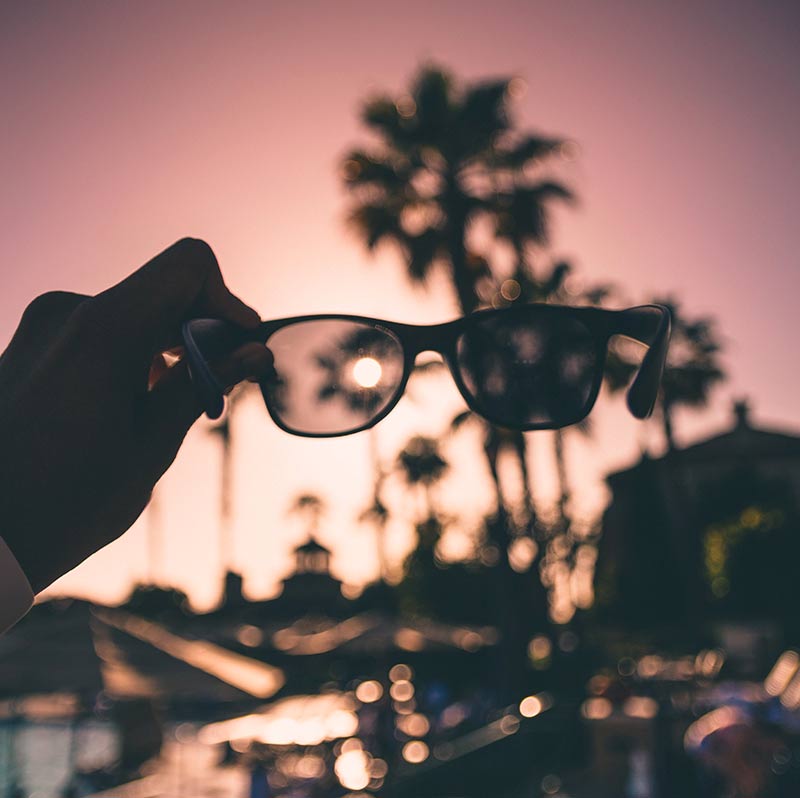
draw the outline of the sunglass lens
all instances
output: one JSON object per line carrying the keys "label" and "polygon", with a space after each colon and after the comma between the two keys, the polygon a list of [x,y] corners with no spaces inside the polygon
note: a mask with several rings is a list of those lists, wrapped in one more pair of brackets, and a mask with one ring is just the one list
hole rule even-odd
{"label": "sunglass lens", "polygon": [[270,412],[284,427],[296,433],[314,435],[340,435],[359,429],[381,414],[396,397],[402,383],[404,371],[404,358],[401,344],[391,331],[368,323],[339,319],[318,319],[299,322],[278,329],[266,342],[274,357],[275,377],[261,385]]}
{"label": "sunglass lens", "polygon": [[580,420],[588,410],[596,391],[598,370],[602,368],[601,356],[590,329],[574,316],[553,310],[522,308],[501,313],[475,316],[458,341],[457,358],[461,379],[479,411],[496,424],[525,429],[562,427]]}

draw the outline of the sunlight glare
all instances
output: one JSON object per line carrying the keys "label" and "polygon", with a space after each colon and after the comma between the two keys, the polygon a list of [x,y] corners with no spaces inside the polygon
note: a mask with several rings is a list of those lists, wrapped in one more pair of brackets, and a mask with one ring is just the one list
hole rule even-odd
{"label": "sunlight glare", "polygon": [[353,378],[360,387],[365,388],[374,388],[379,382],[382,375],[382,368],[379,362],[371,357],[361,357],[355,364],[353,368]]}

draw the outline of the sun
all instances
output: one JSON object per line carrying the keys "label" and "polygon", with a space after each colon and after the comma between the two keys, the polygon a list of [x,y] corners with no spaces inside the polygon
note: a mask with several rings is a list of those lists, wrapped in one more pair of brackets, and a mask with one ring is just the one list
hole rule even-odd
{"label": "sun", "polygon": [[371,357],[362,357],[353,365],[353,378],[358,385],[363,388],[372,388],[376,386],[380,380],[382,375],[382,368],[379,362]]}

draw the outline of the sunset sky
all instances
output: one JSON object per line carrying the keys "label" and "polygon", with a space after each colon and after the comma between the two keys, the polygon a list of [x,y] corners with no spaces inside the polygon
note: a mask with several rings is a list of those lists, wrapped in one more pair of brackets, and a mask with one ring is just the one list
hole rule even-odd
{"label": "sunset sky", "polygon": [[[426,324],[455,316],[455,302],[444,280],[433,280],[427,290],[408,287],[399,258],[389,249],[370,257],[344,225],[346,202],[337,165],[348,148],[367,140],[357,118],[361,101],[377,89],[400,93],[421,62],[441,63],[465,80],[519,74],[529,87],[514,109],[522,127],[575,139],[581,156],[557,172],[580,195],[579,205],[556,213],[552,253],[570,259],[587,279],[615,281],[631,303],[670,293],[682,299],[689,314],[714,314],[726,341],[725,364],[731,376],[707,412],[678,416],[679,439],[687,442],[727,426],[733,397],[749,396],[758,423],[800,430],[796,319],[800,273],[797,251],[800,172],[800,6],[775,0],[687,2],[569,0],[565,2],[238,2],[20,2],[0,3],[0,269],[0,344],[8,341],[26,304],[39,293],[58,288],[96,294],[184,234],[202,237],[214,247],[229,285],[266,318],[337,310]],[[372,487],[368,434],[319,442],[290,437],[275,427],[255,397],[245,400],[236,423],[234,562],[252,595],[267,595],[290,566],[285,554],[304,532],[285,510],[297,492],[317,491],[330,502],[320,537],[333,548],[335,573],[352,584],[375,576],[374,534],[355,520]],[[219,593],[218,505],[219,445],[200,422],[158,492],[157,526],[165,535],[159,578],[186,588],[199,608],[212,605]],[[630,463],[645,444],[660,448],[658,428],[633,421],[618,401],[600,397],[594,439],[568,441],[578,512],[589,517],[604,505],[603,472]],[[61,580],[54,590],[119,601],[147,572],[147,515],[130,533]],[[425,378],[377,430],[378,447],[387,459],[413,429],[437,433],[460,403],[454,387]],[[456,474],[441,496],[444,505],[465,511],[462,537],[491,494],[476,477],[479,454],[467,437],[448,448]],[[538,493],[545,503],[552,490],[547,432],[531,436]],[[409,544],[408,509],[390,530],[389,547],[397,559]]]}

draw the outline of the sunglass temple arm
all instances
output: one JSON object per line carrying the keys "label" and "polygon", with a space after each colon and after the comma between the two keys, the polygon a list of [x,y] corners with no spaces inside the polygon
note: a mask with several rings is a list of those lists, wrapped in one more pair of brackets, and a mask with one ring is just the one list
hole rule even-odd
{"label": "sunglass temple arm", "polygon": [[615,330],[615,334],[624,335],[648,346],[647,351],[626,396],[627,404],[630,411],[636,418],[644,419],[650,416],[654,409],[662,376],[666,361],[671,329],[671,315],[669,309],[662,305],[645,305],[620,311],[618,326]]}

